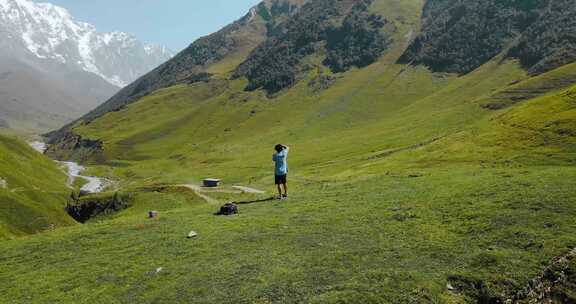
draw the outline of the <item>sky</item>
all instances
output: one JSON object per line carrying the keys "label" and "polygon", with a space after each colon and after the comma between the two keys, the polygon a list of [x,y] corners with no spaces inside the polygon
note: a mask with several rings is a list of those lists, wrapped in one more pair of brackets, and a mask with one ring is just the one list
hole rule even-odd
{"label": "sky", "polygon": [[92,23],[100,32],[121,31],[135,36],[143,42],[163,45],[176,52],[183,49],[198,38],[212,33],[245,15],[251,8],[262,0],[34,0],[38,2],[49,2],[68,9],[77,21]]}

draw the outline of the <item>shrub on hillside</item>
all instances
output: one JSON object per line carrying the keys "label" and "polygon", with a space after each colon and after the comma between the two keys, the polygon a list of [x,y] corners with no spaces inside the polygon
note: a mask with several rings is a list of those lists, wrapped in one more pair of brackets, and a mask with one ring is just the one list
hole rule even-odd
{"label": "shrub on hillside", "polygon": [[451,0],[430,0],[425,5],[423,15],[423,26],[422,33],[417,37],[399,60],[399,63],[408,64],[422,64],[428,66],[433,72],[444,72],[464,74],[474,70],[501,52],[521,33],[537,19],[539,9],[545,5],[544,1],[529,0],[525,1],[513,0],[467,0],[463,1]]}
{"label": "shrub on hillside", "polygon": [[553,69],[576,60],[576,7],[572,0],[558,0],[550,2],[548,8],[542,11],[540,16],[523,34],[517,45],[508,52],[508,56],[520,59],[521,64],[532,73],[537,74],[549,71]]}
{"label": "shrub on hillside", "polygon": [[379,30],[388,22],[381,16],[367,13],[367,1],[363,1],[355,7],[350,15],[346,17],[341,27],[331,27],[327,29],[327,57],[324,64],[330,67],[333,72],[344,72],[353,66],[362,67],[369,65],[377,60],[387,47],[388,42]]}
{"label": "shrub on hillside", "polygon": [[268,93],[274,93],[291,86],[295,83],[298,72],[298,65],[304,57],[315,52],[318,42],[326,38],[324,33],[330,19],[338,16],[340,10],[335,5],[335,0],[320,0],[306,4],[303,9],[290,20],[280,25],[271,33],[267,41],[254,50],[246,61],[240,65],[235,73],[237,77],[244,76],[248,78],[249,83],[245,90],[255,90],[261,88],[265,89]]}
{"label": "shrub on hillside", "polygon": [[246,76],[250,82],[245,90],[265,89],[269,94],[276,93],[295,84],[299,73],[304,69],[302,62],[306,56],[320,52],[325,43],[328,58],[323,62],[334,71],[340,72],[348,70],[352,66],[362,67],[372,63],[382,54],[386,46],[386,40],[380,30],[386,23],[382,17],[367,12],[369,7],[373,0],[351,1],[325,0],[308,2],[293,18],[275,28],[266,42],[259,46],[236,71],[236,77]]}

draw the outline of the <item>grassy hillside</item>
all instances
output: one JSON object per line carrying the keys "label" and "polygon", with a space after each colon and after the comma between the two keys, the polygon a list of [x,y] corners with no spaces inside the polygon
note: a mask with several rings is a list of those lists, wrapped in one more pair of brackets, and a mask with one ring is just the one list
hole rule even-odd
{"label": "grassy hillside", "polygon": [[0,238],[5,238],[48,230],[74,223],[64,211],[64,206],[70,190],[65,186],[67,178],[62,170],[51,160],[35,151],[25,143],[15,138],[0,135]]}
{"label": "grassy hillside", "polygon": [[[90,170],[120,181],[123,188],[137,192],[135,206],[109,219],[2,245],[4,258],[34,248],[37,255],[7,260],[6,277],[0,278],[6,298],[41,303],[57,302],[116,303],[470,303],[511,297],[554,258],[576,246],[574,169],[576,120],[575,87],[543,85],[557,75],[571,74],[572,67],[529,79],[516,62],[490,63],[464,77],[430,73],[425,68],[393,65],[384,61],[342,76],[328,89],[315,94],[306,80],[273,101],[260,92],[241,92],[247,81],[239,80],[177,86],[166,89],[74,130],[86,138],[103,140],[105,161]],[[270,149],[278,141],[291,145],[291,200],[284,202],[257,202],[240,205],[241,215],[227,219],[213,216],[219,204],[208,203],[185,189],[171,187],[157,192],[139,192],[142,187],[196,183],[205,176],[223,177],[225,185],[240,184],[268,190],[266,195],[207,193],[221,204],[229,200],[250,202],[272,195]],[[528,98],[496,111],[482,106],[513,87],[547,87]],[[144,220],[147,210],[160,210],[159,221]],[[199,232],[199,239],[184,238],[191,229]],[[42,278],[35,275],[37,267],[42,267]]]}
{"label": "grassy hillside", "polygon": [[[214,217],[218,204],[208,203],[186,189],[175,187],[137,194],[135,206],[106,220],[0,245],[5,265],[0,286],[5,299],[38,303],[286,303],[470,303],[507,298],[524,288],[554,257],[564,254],[576,245],[574,171],[576,118],[576,87],[555,91],[500,111],[484,110],[474,92],[524,77],[513,63],[506,66],[489,66],[468,78],[442,79],[435,88],[432,83],[439,80],[425,70],[415,69],[395,84],[405,91],[409,83],[428,84],[429,93],[413,102],[384,106],[367,113],[345,111],[317,116],[329,100],[302,100],[298,107],[315,110],[314,121],[305,125],[309,111],[278,102],[262,107],[249,119],[252,102],[231,102],[220,93],[210,99],[198,85],[169,88],[77,131],[106,140],[106,152],[115,167],[99,166],[94,171],[109,172],[124,181],[127,188],[158,183],[194,182],[208,174],[223,177],[227,186],[235,182],[270,190],[269,144],[281,140],[292,145],[291,200],[248,203],[270,195],[215,193],[207,194],[222,203],[230,200],[241,201],[239,217]],[[145,212],[152,209],[161,211],[159,220],[145,220]],[[500,79],[478,83],[483,72]],[[376,86],[359,90],[358,94],[375,94]],[[199,232],[198,239],[184,238],[191,229]],[[153,125],[153,117],[167,119],[165,124]],[[364,120],[350,125],[351,113]],[[261,128],[252,127],[253,120],[259,120]],[[289,120],[286,124],[277,122],[281,116]],[[110,125],[108,131],[99,127],[99,123]],[[368,102],[363,97],[349,102]],[[20,254],[34,249],[35,255]],[[570,296],[570,289],[558,293]],[[231,125],[215,126],[229,120]]]}
{"label": "grassy hillside", "polygon": [[[246,91],[251,79],[226,77],[236,71],[238,57],[228,57],[216,65],[219,76],[205,81],[167,86],[113,111],[73,127],[74,134],[94,143],[92,155],[83,147],[78,157],[88,159],[90,173],[116,180],[122,191],[133,194],[132,208],[54,232],[0,244],[0,259],[5,263],[0,278],[0,293],[10,302],[43,303],[503,303],[507,298],[523,304],[531,299],[524,296],[531,279],[538,278],[555,257],[564,256],[576,247],[576,189],[573,182],[576,177],[576,63],[532,77],[519,60],[507,60],[504,52],[465,75],[432,72],[428,67],[396,64],[420,28],[423,1],[375,0],[363,13],[379,14],[389,23],[381,31],[391,40],[385,52],[372,64],[361,68],[351,65],[346,73],[335,73],[325,62],[327,53],[320,51],[298,57],[297,81],[272,96],[265,90]],[[274,194],[271,157],[273,146],[280,142],[290,146],[290,199],[286,201],[266,200]],[[561,281],[545,296],[559,303],[575,301],[573,289],[575,268],[567,262],[567,282]],[[238,201],[241,214],[230,217],[214,216],[221,203]],[[197,186],[204,177],[222,177],[224,186],[216,191],[201,191]],[[53,146],[53,154],[74,156],[76,151],[63,144]],[[243,193],[232,188],[235,184],[265,190],[264,194]],[[145,219],[149,210],[159,210],[159,219]],[[199,233],[196,239],[185,238],[191,229]]]}
{"label": "grassy hillside", "polygon": [[226,77],[236,66],[246,59],[250,52],[266,39],[266,37],[276,24],[287,20],[298,8],[308,1],[306,0],[266,0],[252,9],[243,17],[213,34],[200,38],[170,60],[121,90],[117,94],[77,121],[70,124],[57,132],[52,132],[51,137],[58,136],[81,121],[90,121],[108,112],[118,110],[131,103],[157,90],[179,84],[188,84]]}

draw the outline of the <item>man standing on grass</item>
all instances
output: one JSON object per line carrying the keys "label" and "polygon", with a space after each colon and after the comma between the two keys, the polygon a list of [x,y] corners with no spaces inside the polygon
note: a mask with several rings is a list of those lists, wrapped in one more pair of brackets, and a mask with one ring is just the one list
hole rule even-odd
{"label": "man standing on grass", "polygon": [[279,144],[275,146],[275,152],[272,159],[275,163],[275,183],[277,186],[278,192],[279,194],[278,199],[287,199],[288,195],[287,190],[287,177],[288,169],[287,160],[289,149],[289,147]]}

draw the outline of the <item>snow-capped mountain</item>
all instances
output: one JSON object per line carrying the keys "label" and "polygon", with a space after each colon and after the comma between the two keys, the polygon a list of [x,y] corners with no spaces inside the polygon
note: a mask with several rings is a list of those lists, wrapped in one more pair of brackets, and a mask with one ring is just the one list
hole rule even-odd
{"label": "snow-capped mountain", "polygon": [[8,128],[36,132],[43,132],[57,128],[76,119],[101,104],[123,87],[172,57],[172,53],[164,47],[144,44],[128,34],[119,32],[107,33],[100,33],[90,24],[75,21],[66,9],[47,3],[39,3],[28,0],[0,0],[0,128]]}
{"label": "snow-capped mountain", "polygon": [[12,56],[25,57],[30,61],[30,55],[38,59],[64,65],[70,69],[76,69],[96,74],[115,86],[123,87],[167,60],[173,56],[172,52],[164,47],[145,44],[130,35],[121,32],[105,33],[99,33],[93,25],[76,21],[67,10],[49,3],[37,3],[30,0],[0,0],[0,47],[6,51],[10,51]]}

